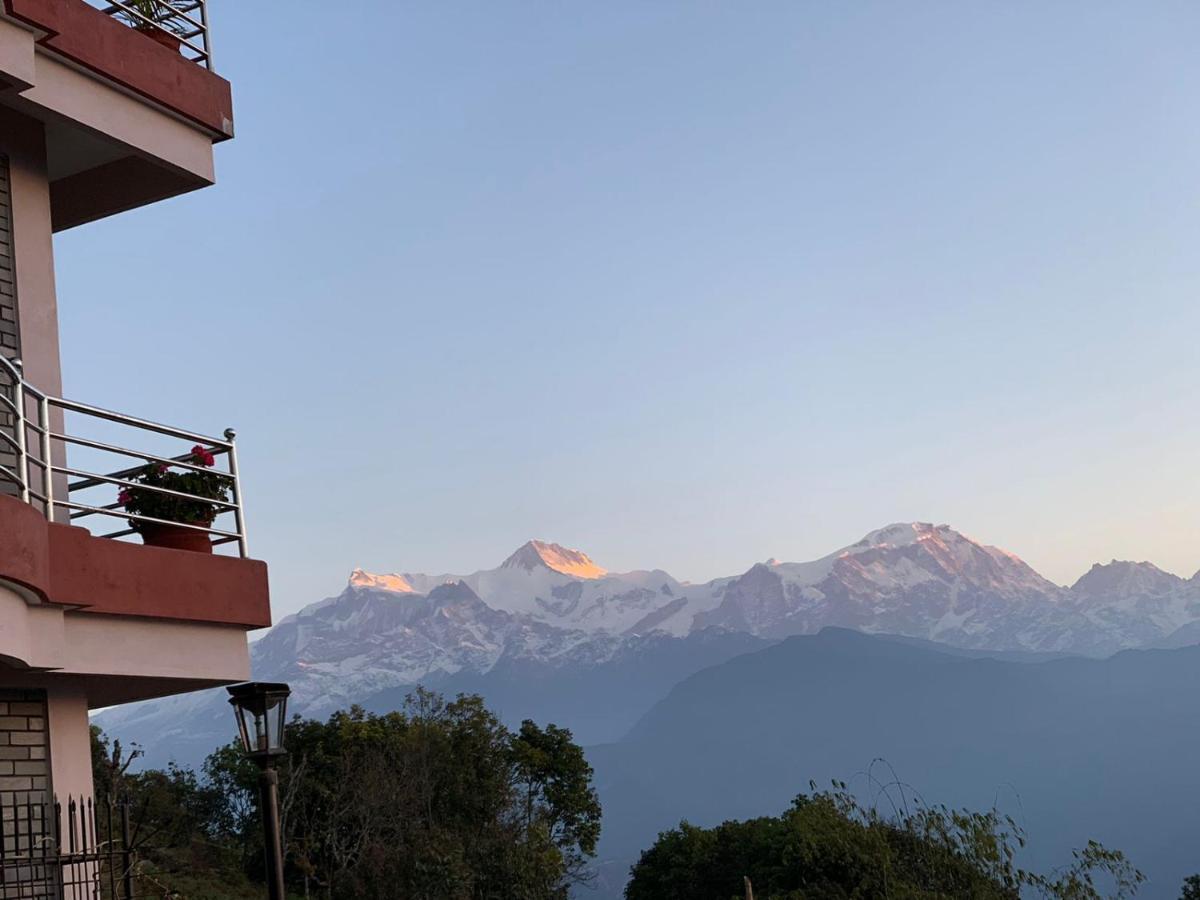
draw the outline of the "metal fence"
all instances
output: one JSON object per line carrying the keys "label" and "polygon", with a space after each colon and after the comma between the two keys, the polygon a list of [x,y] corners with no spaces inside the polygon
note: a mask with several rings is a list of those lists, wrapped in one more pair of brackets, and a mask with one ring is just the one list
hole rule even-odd
{"label": "metal fence", "polygon": [[209,69],[213,69],[207,7],[207,0],[86,0],[93,6],[131,27],[141,30],[157,30],[178,40],[182,54],[190,60]]}
{"label": "metal fence", "polygon": [[[41,509],[48,519],[88,525],[98,537],[123,538],[136,534],[140,526],[170,526],[206,534],[213,545],[234,545],[243,558],[248,552],[234,431],[228,428],[220,439],[47,395],[24,380],[20,362],[0,357],[0,488]],[[166,497],[212,505],[217,515],[210,524],[185,523],[129,512],[120,497],[122,491],[151,492]],[[180,472],[208,471],[228,484],[227,500],[217,499],[136,480],[150,465]],[[201,446],[215,458],[212,468],[196,464],[190,451],[179,453],[180,442]],[[120,521],[108,530],[100,523]],[[71,465],[67,464],[67,446],[71,448]]]}
{"label": "metal fence", "polygon": [[160,886],[140,876],[131,838],[129,803],[94,804],[91,799],[69,799],[65,807],[41,791],[5,793],[0,808],[0,900],[130,900],[165,896]]}

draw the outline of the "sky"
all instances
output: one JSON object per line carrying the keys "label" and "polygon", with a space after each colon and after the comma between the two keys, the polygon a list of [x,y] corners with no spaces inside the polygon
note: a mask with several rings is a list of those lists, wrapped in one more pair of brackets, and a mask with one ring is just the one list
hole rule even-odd
{"label": "sky", "polygon": [[1200,487],[1197,482],[1200,303],[1200,6],[1184,3],[825,3],[807,2],[404,3],[357,0],[335,16],[326,2],[210,0],[215,68],[233,83],[237,139],[217,146],[215,187],[59,234],[56,249],[66,397],[210,433],[237,426],[252,555],[268,560],[276,615],[339,592],[350,570],[464,572],[495,565],[531,536],[581,548],[610,570],[659,567],[690,581],[738,573],[768,556],[796,562],[824,555],[892,521],[937,521],[1014,552],[1055,582],[1070,583],[1096,561],[1144,559],[1188,577],[1200,567]]}

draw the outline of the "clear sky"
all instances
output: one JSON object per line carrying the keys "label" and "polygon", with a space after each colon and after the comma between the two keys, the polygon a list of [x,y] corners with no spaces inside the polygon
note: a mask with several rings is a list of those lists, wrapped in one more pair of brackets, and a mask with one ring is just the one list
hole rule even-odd
{"label": "clear sky", "polygon": [[1147,559],[1186,576],[1200,568],[1200,351],[1200,6],[1190,3],[466,3],[349,2],[212,0],[215,63],[234,84],[237,138],[217,148],[217,187],[59,235],[56,243],[67,396],[213,433],[239,427],[252,550],[270,562],[277,613],[338,592],[351,568],[458,572],[497,564],[529,536],[579,546],[612,570],[659,566],[693,581],[740,572],[761,558],[813,559],[892,521],[935,520],[1016,552],[1053,580],[1069,583],[1097,559]]}

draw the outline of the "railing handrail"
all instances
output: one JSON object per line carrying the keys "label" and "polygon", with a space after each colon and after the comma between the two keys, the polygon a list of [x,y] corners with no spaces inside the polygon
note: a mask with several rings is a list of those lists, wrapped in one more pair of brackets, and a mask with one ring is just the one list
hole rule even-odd
{"label": "railing handrail", "polygon": [[231,442],[210,436],[130,416],[87,404],[61,398],[47,397],[56,406],[67,411],[76,412],[107,420],[140,428],[183,440],[209,443],[225,452],[232,446]]}
{"label": "railing handrail", "polygon": [[[163,457],[147,453],[139,453],[139,458],[144,458],[149,463],[158,463],[172,467],[204,472],[211,470],[206,467],[186,461],[192,458],[190,454],[184,454],[174,457]],[[125,449],[107,443],[51,431],[48,435],[50,439],[114,453],[123,453]],[[107,474],[107,478],[124,478],[138,473],[145,467],[139,465]],[[229,453],[228,449],[217,447],[209,447],[215,456]],[[81,489],[97,485],[91,484],[77,483],[72,485],[72,489]],[[221,477],[232,478],[228,472],[212,472]],[[0,430],[0,438],[11,440],[4,432]]]}
{"label": "railing handrail", "polygon": [[[0,451],[16,457],[15,468],[0,464],[0,480],[16,484],[24,502],[40,506],[51,521],[59,509],[65,511],[69,521],[95,515],[126,519],[132,528],[99,536],[122,537],[135,532],[138,524],[170,525],[207,534],[215,545],[236,541],[242,557],[248,556],[240,481],[238,477],[234,429],[226,429],[222,439],[46,394],[25,380],[21,362],[0,355],[0,377],[6,374],[12,383],[0,385],[1,411],[14,422],[0,429]],[[215,456],[226,459],[227,472],[200,464],[189,452],[173,457],[69,433],[62,418],[57,429],[51,419],[52,411],[73,414],[198,444]],[[235,529],[172,521],[126,510],[121,497],[114,503],[99,503],[72,495],[104,486],[160,495],[210,505],[216,517],[232,512]],[[212,474],[222,479],[229,491],[228,498],[205,496],[165,486],[140,482],[132,479],[152,465]],[[68,444],[141,461],[106,474],[65,464],[62,454]],[[59,491],[65,484],[65,496],[57,498],[55,480],[60,478]],[[4,395],[3,390],[12,390],[12,399]],[[28,414],[36,409],[36,423]]]}

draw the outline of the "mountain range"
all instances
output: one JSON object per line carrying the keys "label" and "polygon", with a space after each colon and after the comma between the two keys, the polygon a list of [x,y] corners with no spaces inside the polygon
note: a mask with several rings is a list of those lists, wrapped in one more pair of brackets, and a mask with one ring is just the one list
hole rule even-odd
{"label": "mountain range", "polygon": [[[255,678],[287,681],[293,688],[292,710],[317,717],[354,703],[378,710],[393,708],[417,683],[448,693],[480,692],[510,723],[530,716],[571,727],[582,743],[603,743],[618,739],[676,683],[700,670],[783,639],[835,626],[996,653],[1104,656],[1126,648],[1200,643],[1200,577],[1180,578],[1143,561],[1099,563],[1068,588],[1050,582],[1013,554],[972,540],[946,525],[904,522],[873,531],[860,540],[812,562],[758,562],[743,573],[702,583],[682,582],[661,569],[610,573],[581,551],[532,539],[495,567],[468,574],[370,573],[355,569],[343,591],[285,618],[251,648]],[[107,729],[143,742],[150,763],[172,757],[194,763],[228,737],[227,710],[219,692],[166,699],[108,711],[99,720]]]}
{"label": "mountain range", "polygon": [[[448,694],[477,693],[511,726],[526,718],[567,726],[587,749],[605,813],[596,899],[617,898],[637,851],[684,817],[699,824],[777,812],[812,780],[847,779],[869,799],[881,800],[879,779],[905,781],[910,797],[983,809],[997,802],[1030,831],[1029,865],[1040,868],[1063,862],[1091,837],[1125,850],[1152,878],[1140,896],[1173,898],[1200,842],[1196,776],[1183,762],[1200,737],[1200,593],[1200,575],[1184,579],[1142,561],[1096,564],[1069,587],[1051,583],[1010,552],[979,543],[944,525],[908,523],[887,526],[814,562],[759,562],[742,573],[702,583],[682,582],[661,569],[610,573],[583,552],[530,540],[496,567],[467,574],[353,573],[343,591],[283,619],[250,648],[255,678],[291,683],[294,712],[317,718],[355,703],[379,712],[397,708],[417,684]],[[232,721],[223,689],[115,708],[97,716],[107,733],[142,745],[149,766],[174,760],[194,766],[231,736]]]}

